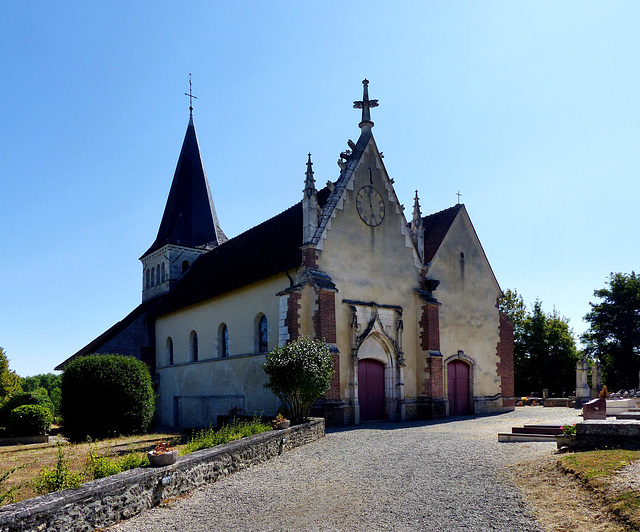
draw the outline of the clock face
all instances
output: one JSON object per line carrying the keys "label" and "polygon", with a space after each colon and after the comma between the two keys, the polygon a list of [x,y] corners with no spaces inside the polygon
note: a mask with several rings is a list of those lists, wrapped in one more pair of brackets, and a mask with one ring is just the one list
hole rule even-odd
{"label": "clock face", "polygon": [[363,187],[358,191],[356,199],[356,205],[358,213],[362,220],[367,224],[373,227],[377,226],[383,221],[385,214],[385,207],[383,199],[379,192],[372,186],[368,185]]}

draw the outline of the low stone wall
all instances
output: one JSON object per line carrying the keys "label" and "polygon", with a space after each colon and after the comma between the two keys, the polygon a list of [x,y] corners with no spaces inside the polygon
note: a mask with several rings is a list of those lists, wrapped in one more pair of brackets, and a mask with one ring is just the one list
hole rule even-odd
{"label": "low stone wall", "polygon": [[588,420],[576,423],[576,436],[567,444],[571,450],[580,450],[607,449],[618,448],[634,450],[640,450],[640,421],[637,420],[607,419],[605,420]]}
{"label": "low stone wall", "polygon": [[570,407],[573,399],[567,398],[557,398],[549,397],[544,400],[543,407]]}
{"label": "low stone wall", "polygon": [[180,457],[174,465],[158,468],[141,468],[86,483],[74,490],[64,490],[0,508],[0,531],[34,531],[38,530],[91,531],[131,517],[168,499],[184,494],[202,485],[213,482],[235,472],[265,461],[283,452],[324,437],[324,419],[313,419],[307,423],[287,429],[267,432]]}

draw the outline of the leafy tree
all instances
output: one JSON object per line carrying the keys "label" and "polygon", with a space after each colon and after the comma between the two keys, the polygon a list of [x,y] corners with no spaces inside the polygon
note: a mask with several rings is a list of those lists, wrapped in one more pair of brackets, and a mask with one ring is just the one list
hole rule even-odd
{"label": "leafy tree", "polygon": [[155,404],[152,382],[147,365],[132,357],[116,355],[93,355],[76,358],[65,367],[61,381],[63,428],[65,435],[76,442],[87,437],[100,438],[122,434],[144,433],[149,427],[153,417]]}
{"label": "leafy tree", "polygon": [[55,415],[60,416],[60,409],[61,393],[60,388],[61,380],[61,376],[53,373],[49,373],[45,374],[39,374],[34,376],[24,377],[21,378],[22,391],[31,392],[40,389],[46,390],[48,396],[54,405],[55,409]]}
{"label": "leafy tree", "polygon": [[572,391],[575,386],[575,372],[576,362],[579,357],[572,331],[566,318],[562,317],[555,309],[549,314],[544,312],[540,301],[535,302],[532,311],[528,311],[521,296],[515,291],[507,290],[501,301],[500,308],[514,322],[514,376],[516,393],[522,396],[548,387],[550,394],[557,395]]}
{"label": "leafy tree", "polygon": [[590,304],[591,310],[584,318],[590,324],[590,328],[582,337],[587,353],[600,359],[603,367],[603,379],[611,390],[637,388],[640,364],[640,278],[633,270],[630,274],[611,273],[605,287],[594,291],[594,295],[600,302]]}
{"label": "leafy tree", "polygon": [[308,416],[312,405],[317,398],[328,390],[333,372],[333,361],[329,348],[325,342],[312,339],[308,337],[302,337],[289,344],[276,347],[271,353],[267,354],[267,360],[263,367],[269,378],[269,382],[265,386],[273,391],[281,400],[292,423],[300,423]]}
{"label": "leafy tree", "polygon": [[0,346],[0,397],[6,397],[12,394],[12,393],[21,391],[20,377],[14,371],[9,369],[9,360],[3,348]]}

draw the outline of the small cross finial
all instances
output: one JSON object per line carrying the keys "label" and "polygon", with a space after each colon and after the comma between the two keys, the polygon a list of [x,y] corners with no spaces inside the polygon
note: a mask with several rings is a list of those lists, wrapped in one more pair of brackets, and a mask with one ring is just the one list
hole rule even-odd
{"label": "small cross finial", "polygon": [[456,194],[458,199],[457,203],[460,204],[460,198],[462,194],[458,191]]}
{"label": "small cross finial", "polygon": [[189,93],[183,93],[187,96],[189,96],[190,102],[189,111],[190,109],[190,117],[192,117],[192,113],[193,109],[192,102],[193,99],[197,99],[197,97],[192,95],[192,88],[191,73],[189,73]]}
{"label": "small cross finial", "polygon": [[370,109],[379,106],[378,100],[370,100],[368,94],[368,86],[369,82],[366,78],[362,81],[363,87],[363,99],[360,101],[354,101],[354,108],[362,108],[362,119],[359,125],[361,128],[365,126],[371,127],[375,124],[371,121],[370,113]]}

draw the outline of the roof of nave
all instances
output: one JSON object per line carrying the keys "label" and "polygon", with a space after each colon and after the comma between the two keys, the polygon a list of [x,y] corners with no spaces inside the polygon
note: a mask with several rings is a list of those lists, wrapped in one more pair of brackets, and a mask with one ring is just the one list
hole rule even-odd
{"label": "roof of nave", "polygon": [[461,203],[457,205],[433,214],[423,217],[424,243],[424,263],[427,264],[432,260],[442,243],[459,211],[464,207]]}
{"label": "roof of nave", "polygon": [[[227,292],[301,265],[301,252],[303,223],[302,201],[272,218],[231,239],[198,258],[185,275],[165,297],[161,304],[154,310],[154,314],[160,315],[218,296]],[[325,187],[317,193],[318,203],[321,207],[325,204],[330,193],[329,189]]]}
{"label": "roof of nave", "polygon": [[151,247],[144,253],[143,257],[169,243],[189,247],[211,249],[228,239],[220,228],[201,156],[193,119],[190,117],[171,187],[157,236]]}

